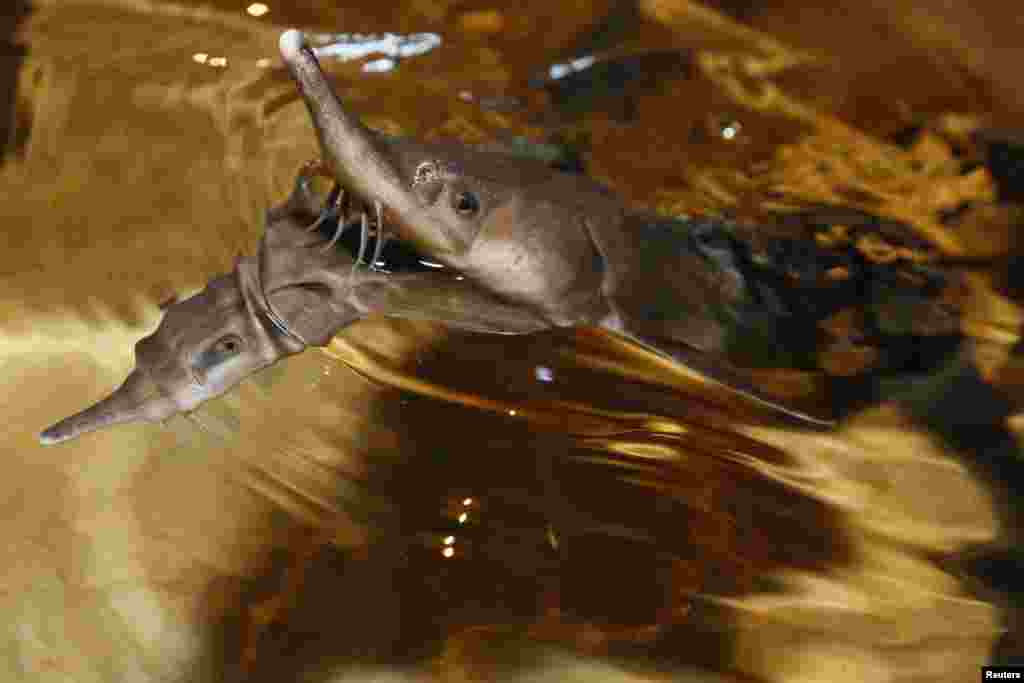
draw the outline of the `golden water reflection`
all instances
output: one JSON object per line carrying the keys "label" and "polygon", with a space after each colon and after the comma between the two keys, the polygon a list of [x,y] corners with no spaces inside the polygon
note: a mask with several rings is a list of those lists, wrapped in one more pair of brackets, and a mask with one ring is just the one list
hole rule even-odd
{"label": "golden water reflection", "polygon": [[[326,348],[288,360],[187,419],[125,427],[50,450],[36,445],[36,431],[104,394],[128,373],[133,342],[153,328],[168,296],[196,290],[254,248],[265,207],[284,196],[299,165],[317,153],[305,113],[275,55],[278,32],[292,23],[326,35],[438,35],[443,42],[418,54],[369,53],[330,64],[352,105],[380,130],[478,142],[515,136],[540,143],[554,127],[586,147],[587,169],[632,200],[669,212],[757,212],[766,203],[843,198],[905,222],[948,252],[962,254],[1012,242],[1012,220],[999,233],[951,234],[935,216],[965,198],[992,203],[992,181],[983,169],[960,174],[949,143],[927,133],[906,151],[884,137],[919,120],[998,121],[1024,109],[1006,74],[1005,47],[953,40],[954,10],[853,8],[847,36],[809,7],[801,32],[795,4],[748,11],[655,0],[638,2],[618,55],[681,49],[694,66],[630,94],[633,119],[614,93],[596,92],[580,113],[554,110],[552,93],[525,84],[552,65],[588,66],[565,48],[613,5],[596,1],[569,12],[555,3],[527,1],[509,10],[475,3],[174,3],[155,0],[39,0],[17,30],[28,56],[17,65],[16,127],[0,177],[5,193],[0,299],[4,463],[0,611],[5,618],[0,680],[229,680],[247,666],[250,680],[356,680],[383,669],[396,680],[967,680],[989,656],[1002,631],[1002,604],[980,597],[940,559],[1002,536],[992,488],[893,404],[872,407],[826,435],[790,429],[680,367],[592,330],[513,339],[454,334],[432,325],[369,320],[353,327]],[[999,378],[1019,337],[1021,310],[982,276],[973,276],[964,327]],[[900,37],[875,50],[855,45],[873,20]],[[865,77],[886,54],[892,61],[890,79]],[[392,58],[394,68],[367,74],[365,65]],[[968,16],[964,35],[981,32]]]}

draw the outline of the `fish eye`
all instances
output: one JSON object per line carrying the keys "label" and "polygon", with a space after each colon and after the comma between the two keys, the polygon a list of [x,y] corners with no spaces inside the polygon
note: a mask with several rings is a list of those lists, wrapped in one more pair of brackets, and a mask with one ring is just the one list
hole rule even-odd
{"label": "fish eye", "polygon": [[199,384],[205,384],[207,373],[216,368],[223,363],[236,356],[243,350],[244,346],[243,340],[237,334],[227,334],[219,339],[204,350],[197,354],[193,361],[193,375]]}
{"label": "fish eye", "polygon": [[221,338],[209,350],[216,354],[225,356],[232,355],[241,350],[242,343],[241,339],[237,335],[231,334]]}
{"label": "fish eye", "polygon": [[414,172],[414,176],[413,181],[414,185],[429,183],[440,179],[440,174],[438,166],[434,161],[424,161],[418,165]]}
{"label": "fish eye", "polygon": [[197,356],[195,363],[196,367],[200,369],[205,370],[212,368],[237,355],[243,348],[243,343],[241,338],[235,334],[229,334],[220,338]]}
{"label": "fish eye", "polygon": [[452,203],[453,208],[460,216],[469,217],[477,213],[480,207],[479,201],[476,195],[468,191],[460,191],[454,197]]}

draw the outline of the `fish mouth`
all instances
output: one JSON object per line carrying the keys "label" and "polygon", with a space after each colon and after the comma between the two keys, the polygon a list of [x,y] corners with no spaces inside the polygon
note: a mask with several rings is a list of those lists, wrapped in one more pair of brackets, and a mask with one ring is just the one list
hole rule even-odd
{"label": "fish mouth", "polygon": [[381,274],[426,272],[452,269],[431,259],[388,227],[385,213],[380,203],[363,201],[335,180],[330,190],[320,198],[315,195],[311,181],[314,175],[327,175],[322,164],[312,163],[305,165],[297,178],[291,205],[311,212],[311,221],[305,231],[320,237],[314,243],[324,250],[336,249],[348,255],[354,262],[354,269],[364,268]]}

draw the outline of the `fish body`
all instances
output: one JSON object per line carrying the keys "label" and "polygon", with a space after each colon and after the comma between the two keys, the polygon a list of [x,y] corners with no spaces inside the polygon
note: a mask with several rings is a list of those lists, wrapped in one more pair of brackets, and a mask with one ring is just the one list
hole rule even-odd
{"label": "fish body", "polygon": [[[308,110],[320,142],[322,162],[301,171],[290,198],[268,212],[258,256],[240,259],[233,273],[216,279],[194,297],[168,306],[157,330],[136,344],[136,366],[122,386],[105,399],[42,432],[42,444],[60,443],[97,429],[136,420],[161,421],[221,395],[247,377],[310,346],[323,346],[343,327],[370,315],[432,320],[473,331],[502,334],[526,334],[556,327],[601,327],[699,371],[747,399],[807,425],[831,425],[828,405],[815,410],[798,409],[766,396],[721,358],[728,319],[751,307],[751,280],[739,265],[742,249],[711,221],[674,221],[631,210],[608,189],[585,177],[556,170],[538,160],[451,142],[426,142],[388,137],[369,130],[337,97],[301,33],[291,30],[280,36],[281,52]],[[349,219],[309,190],[313,174],[329,174],[349,199],[361,205],[361,243],[355,255],[335,247]],[[378,262],[386,228],[418,262],[440,266],[391,273]],[[368,227],[372,223],[376,233],[374,255],[366,263]],[[329,217],[336,234],[328,240],[318,228]]]}

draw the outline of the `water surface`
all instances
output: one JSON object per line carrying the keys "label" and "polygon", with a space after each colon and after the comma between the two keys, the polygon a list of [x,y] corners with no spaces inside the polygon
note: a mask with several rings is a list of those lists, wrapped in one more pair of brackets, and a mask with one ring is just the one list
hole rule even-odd
{"label": "water surface", "polygon": [[[280,30],[297,25],[330,50],[324,61],[343,97],[374,127],[389,133],[509,145],[603,180],[631,202],[673,216],[702,214],[748,220],[822,203],[852,207],[906,226],[910,234],[950,256],[998,256],[1012,249],[1015,222],[970,133],[1014,124],[1024,107],[1016,80],[1013,23],[995,7],[923,9],[869,3],[831,14],[801,4],[698,4],[652,0],[561,5],[530,0],[511,6],[448,2],[259,4],[146,0],[41,0],[13,15],[0,64],[5,96],[0,315],[5,476],[0,484],[5,551],[0,561],[0,679],[15,681],[222,681],[248,670],[249,680],[357,680],[371,669],[414,680],[824,680],[968,680],[983,662],[1019,657],[1020,635],[1000,636],[1008,604],[959,559],[968,548],[1015,539],[1014,481],[987,480],[974,461],[1019,457],[1010,433],[1001,449],[962,438],[960,451],[910,421],[909,410],[888,402],[851,416],[836,434],[807,433],[765,421],[686,373],[613,339],[587,331],[513,339],[454,334],[438,326],[370,319],[345,332],[327,349],[290,359],[186,420],[123,427],[50,450],[36,445],[37,430],[106,394],[129,371],[132,344],[156,325],[162,300],[196,291],[256,246],[265,208],[284,197],[300,164],[316,156],[316,140],[275,49]],[[969,275],[958,330],[974,344],[948,362],[1009,393],[1021,313],[987,275]],[[842,376],[877,350],[841,346],[816,371],[768,368],[762,381],[801,390],[830,372]]]}

